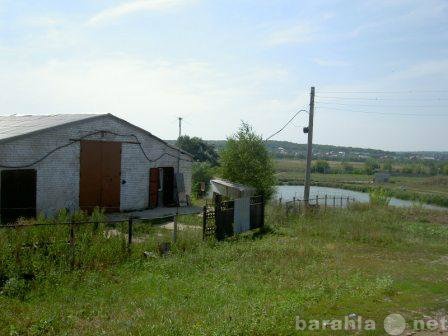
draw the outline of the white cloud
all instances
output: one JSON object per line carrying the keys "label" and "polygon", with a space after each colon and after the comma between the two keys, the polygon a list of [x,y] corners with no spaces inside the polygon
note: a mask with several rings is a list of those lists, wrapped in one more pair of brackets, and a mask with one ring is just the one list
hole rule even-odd
{"label": "white cloud", "polygon": [[304,23],[299,23],[294,26],[272,32],[267,38],[266,43],[270,46],[274,46],[288,44],[298,44],[310,42],[313,38],[316,32],[312,25]]}
{"label": "white cloud", "polygon": [[317,58],[313,59],[313,62],[320,66],[329,67],[344,67],[349,65],[349,63],[345,61],[340,60],[324,59],[320,58]]}
{"label": "white cloud", "polygon": [[[219,68],[205,62],[193,61],[170,62],[165,60],[151,61],[126,55],[116,56],[66,60],[54,60],[38,65],[18,61],[0,62],[0,68],[6,69],[0,73],[0,102],[3,114],[109,113],[111,113],[126,119],[164,138],[172,138],[176,137],[175,116],[179,115],[188,116],[185,130],[191,134],[211,138],[224,138],[230,130],[235,130],[241,119],[254,121],[261,111],[270,110],[274,107],[263,106],[262,101],[267,98],[262,95],[269,86],[284,82],[286,74],[282,69],[248,69],[240,76],[224,73]],[[219,119],[219,130],[215,127]]]}
{"label": "white cloud", "polygon": [[116,19],[123,16],[131,14],[136,12],[147,11],[156,11],[176,7],[185,3],[185,0],[138,0],[136,1],[126,2],[116,6],[104,10],[96,14],[90,18],[87,24],[90,25],[94,25],[108,21]]}

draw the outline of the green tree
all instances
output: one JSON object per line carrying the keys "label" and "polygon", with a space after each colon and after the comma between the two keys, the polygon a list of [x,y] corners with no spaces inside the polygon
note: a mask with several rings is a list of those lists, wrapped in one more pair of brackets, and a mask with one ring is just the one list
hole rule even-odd
{"label": "green tree", "polygon": [[373,159],[368,159],[364,164],[364,170],[366,174],[371,175],[378,169],[380,168],[380,167],[377,161]]}
{"label": "green tree", "polygon": [[219,156],[214,146],[205,142],[205,141],[200,138],[196,137],[190,137],[185,135],[178,138],[176,142],[177,147],[182,149],[193,155],[195,160],[201,162],[207,162],[211,165],[214,166],[218,165],[219,161]]}
{"label": "green tree", "polygon": [[244,184],[256,188],[257,192],[268,199],[273,195],[276,183],[274,165],[270,156],[261,137],[253,132],[252,127],[248,124],[243,122],[235,135],[231,137],[227,138],[227,142],[221,154],[222,177],[231,181]]}
{"label": "green tree", "polygon": [[388,160],[383,163],[382,168],[383,170],[388,172],[392,172],[393,167],[392,166],[392,162],[389,160]]}
{"label": "green tree", "polygon": [[328,162],[324,160],[318,160],[313,163],[312,171],[314,172],[321,173],[325,174],[330,172],[330,166]]}
{"label": "green tree", "polygon": [[[192,168],[192,192],[198,199],[206,194],[210,187],[210,181],[213,176],[213,172],[212,168],[209,163],[203,162],[194,162]],[[205,184],[205,190],[203,194],[201,187],[202,182]]]}
{"label": "green tree", "polygon": [[442,172],[444,175],[448,175],[448,163],[446,164],[442,167]]}

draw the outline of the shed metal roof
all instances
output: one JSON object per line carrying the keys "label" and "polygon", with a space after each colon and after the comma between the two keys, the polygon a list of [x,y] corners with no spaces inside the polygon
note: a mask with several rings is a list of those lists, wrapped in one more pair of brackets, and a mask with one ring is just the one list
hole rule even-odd
{"label": "shed metal roof", "polygon": [[101,116],[97,114],[58,114],[54,115],[22,115],[0,116],[0,141],[11,138],[13,138],[51,128],[74,122]]}
{"label": "shed metal roof", "polygon": [[6,141],[27,135],[51,129],[57,127],[73,123],[80,122],[84,120],[101,117],[110,117],[129,126],[133,127],[143,132],[170,147],[177,150],[193,159],[193,156],[189,153],[173,145],[171,145],[146,130],[128,122],[111,114],[57,114],[53,115],[22,115],[0,116],[0,143]]}
{"label": "shed metal roof", "polygon": [[234,182],[223,179],[216,178],[211,180],[210,179],[211,183],[218,184],[224,186],[241,191],[250,190],[255,190],[255,188],[249,186]]}

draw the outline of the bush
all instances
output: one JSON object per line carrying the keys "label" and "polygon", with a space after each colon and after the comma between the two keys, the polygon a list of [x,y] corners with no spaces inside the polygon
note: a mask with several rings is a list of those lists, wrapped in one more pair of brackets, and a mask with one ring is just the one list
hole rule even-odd
{"label": "bush", "polygon": [[[192,191],[195,197],[199,198],[206,195],[210,187],[210,181],[213,176],[212,168],[209,164],[205,163],[195,162],[197,163],[193,163],[192,172]],[[205,183],[205,190],[203,193],[201,190],[201,183]]]}
{"label": "bush", "polygon": [[258,194],[262,195],[268,200],[274,193],[276,183],[274,165],[271,157],[270,157],[262,137],[255,134],[250,125],[243,122],[237,133],[232,137],[228,138],[226,145],[221,154],[222,176],[226,179],[256,188]]}
{"label": "bush", "polygon": [[324,160],[316,160],[318,161],[314,162],[312,169],[313,172],[321,173],[325,174],[326,173],[330,173],[330,166],[328,162]]}
{"label": "bush", "polygon": [[374,206],[388,206],[390,202],[391,199],[388,191],[382,188],[377,188],[375,189],[374,189],[369,192],[370,200],[370,204]]}

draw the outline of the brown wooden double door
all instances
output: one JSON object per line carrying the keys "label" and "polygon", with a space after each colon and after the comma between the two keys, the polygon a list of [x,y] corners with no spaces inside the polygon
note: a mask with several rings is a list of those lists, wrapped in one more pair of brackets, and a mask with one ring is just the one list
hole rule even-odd
{"label": "brown wooden double door", "polygon": [[80,185],[79,204],[81,209],[90,212],[97,206],[105,209],[106,212],[116,212],[120,210],[121,160],[121,142],[81,141],[80,166]]}

